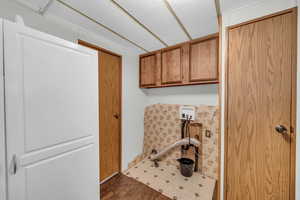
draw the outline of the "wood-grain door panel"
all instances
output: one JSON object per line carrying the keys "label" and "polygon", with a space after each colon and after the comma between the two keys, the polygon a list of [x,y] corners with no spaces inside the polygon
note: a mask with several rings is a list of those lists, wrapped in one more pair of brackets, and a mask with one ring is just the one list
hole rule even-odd
{"label": "wood-grain door panel", "polygon": [[286,14],[244,25],[229,30],[229,40],[227,90],[227,135],[226,174],[227,200],[290,200],[291,150],[291,141],[290,130],[285,134],[280,134],[275,131],[275,126],[280,124],[290,129],[291,125],[292,71],[292,13]]}
{"label": "wood-grain door panel", "polygon": [[100,51],[99,54],[99,94],[100,104],[99,108],[100,118],[100,180],[102,181],[116,173],[120,172],[121,149],[121,122],[120,124],[121,111],[121,57]]}
{"label": "wood-grain door panel", "polygon": [[177,47],[179,48],[176,48],[168,50],[162,52],[162,83],[164,84],[181,83],[182,81],[182,60],[181,55],[182,55],[181,51],[181,47]]}
{"label": "wood-grain door panel", "polygon": [[155,55],[151,55],[144,57],[140,58],[140,84],[142,87],[145,86],[154,86],[156,83],[156,55],[154,54]]}
{"label": "wood-grain door panel", "polygon": [[189,73],[191,83],[192,82],[196,82],[210,80],[217,80],[218,78],[218,38],[214,38],[214,39],[192,43],[190,49],[191,47],[190,54],[190,68]]}

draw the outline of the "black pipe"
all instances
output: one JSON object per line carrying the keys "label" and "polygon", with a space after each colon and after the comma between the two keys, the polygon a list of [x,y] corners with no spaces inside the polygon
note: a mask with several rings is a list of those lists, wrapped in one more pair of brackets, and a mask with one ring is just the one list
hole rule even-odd
{"label": "black pipe", "polygon": [[[186,124],[186,120],[182,120],[181,127],[181,139],[184,139],[185,135],[185,130],[184,132]],[[183,144],[181,147],[181,153],[184,153],[185,148]]]}
{"label": "black pipe", "polygon": [[198,162],[199,160],[199,147],[194,146],[195,150],[195,167],[194,171],[197,172],[198,172],[199,168]]}

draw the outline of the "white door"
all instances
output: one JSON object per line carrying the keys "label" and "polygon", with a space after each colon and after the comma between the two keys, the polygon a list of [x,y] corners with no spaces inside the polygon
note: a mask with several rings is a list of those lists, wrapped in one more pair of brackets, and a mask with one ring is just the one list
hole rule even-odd
{"label": "white door", "polygon": [[0,200],[5,200],[6,198],[6,180],[5,151],[5,137],[4,130],[5,132],[4,125],[4,101],[3,72],[3,25],[2,26],[3,21],[4,20],[0,19]]}
{"label": "white door", "polygon": [[8,178],[8,200],[99,200],[99,151],[98,128],[98,73],[97,52],[14,23],[4,21],[4,50],[6,121]]}

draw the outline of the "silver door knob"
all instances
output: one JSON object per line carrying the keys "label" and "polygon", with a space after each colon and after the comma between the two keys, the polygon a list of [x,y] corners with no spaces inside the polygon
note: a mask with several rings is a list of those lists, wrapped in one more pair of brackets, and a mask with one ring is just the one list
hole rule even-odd
{"label": "silver door knob", "polygon": [[288,131],[286,127],[282,125],[277,125],[275,128],[276,131],[281,134],[286,134]]}

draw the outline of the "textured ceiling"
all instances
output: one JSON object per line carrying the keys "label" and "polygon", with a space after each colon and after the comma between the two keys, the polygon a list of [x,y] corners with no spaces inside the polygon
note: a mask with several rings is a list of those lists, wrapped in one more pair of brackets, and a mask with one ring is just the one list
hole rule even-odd
{"label": "textured ceiling", "polygon": [[218,24],[216,8],[214,0],[169,0],[170,4],[174,9],[176,13],[183,23],[193,39],[196,38],[205,36],[209,34],[218,32]]}
{"label": "textured ceiling", "polygon": [[269,0],[220,0],[221,8],[222,12],[225,12],[230,10],[235,9],[251,4],[255,2],[264,1],[268,1],[272,2]]}
{"label": "textured ceiling", "polygon": [[[51,14],[63,19],[69,21],[97,34],[100,34],[109,39],[124,46],[130,46],[145,51],[151,51],[207,35],[218,32],[218,23],[215,2],[214,0],[53,0],[46,10],[46,14]],[[50,0],[16,0],[30,4],[39,12]]]}
{"label": "textured ceiling", "polygon": [[145,25],[153,32],[157,35],[165,42],[169,45],[172,44],[181,42],[189,39],[184,32],[177,23],[177,22],[171,13],[167,10],[163,0],[153,0],[149,1],[139,0],[118,0],[117,2],[140,21]]}

